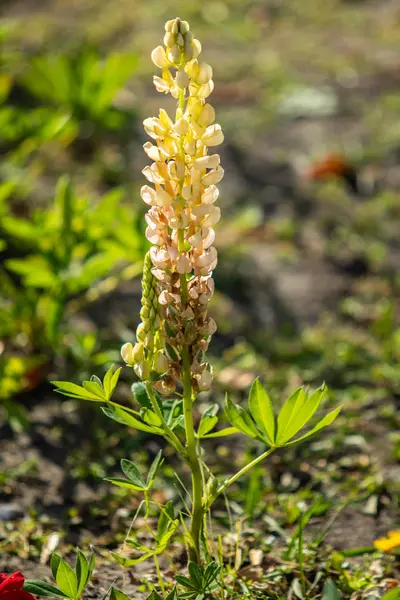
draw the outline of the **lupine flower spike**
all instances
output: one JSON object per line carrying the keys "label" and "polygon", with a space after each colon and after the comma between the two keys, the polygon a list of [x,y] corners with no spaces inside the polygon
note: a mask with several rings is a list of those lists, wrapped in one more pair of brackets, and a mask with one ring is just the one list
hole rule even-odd
{"label": "lupine flower spike", "polygon": [[215,110],[206,100],[213,90],[212,67],[198,60],[201,49],[200,42],[193,38],[187,22],[176,19],[166,22],[164,46],[159,46],[151,53],[154,64],[161,69],[161,77],[154,76],[154,85],[159,92],[169,93],[179,101],[174,119],[161,109],[158,116],[144,120],[144,129],[153,141],[144,145],[145,152],[153,162],[142,171],[150,185],[144,185],[141,190],[141,198],[150,207],[146,216],[147,225],[146,236],[153,245],[149,254],[152,265],[151,272],[157,282],[158,307],[152,306],[161,322],[153,327],[160,328],[153,363],[144,360],[142,335],[149,335],[144,326],[138,333],[138,342],[134,348],[127,344],[122,347],[122,356],[126,363],[132,366],[142,380],[152,379],[155,388],[165,395],[173,392],[182,372],[182,347],[188,347],[193,391],[209,390],[212,382],[212,370],[205,356],[212,334],[216,331],[216,324],[207,314],[208,305],[214,291],[212,272],[217,263],[217,251],[213,245],[215,236],[213,227],[220,220],[220,210],[215,204],[219,194],[217,185],[224,175],[218,154],[209,154],[209,148],[222,144],[223,136],[221,128],[215,121]]}

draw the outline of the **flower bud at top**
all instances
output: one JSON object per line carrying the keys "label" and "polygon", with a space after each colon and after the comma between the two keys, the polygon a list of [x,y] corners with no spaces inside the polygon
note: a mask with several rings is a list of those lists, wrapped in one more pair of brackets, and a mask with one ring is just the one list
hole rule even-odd
{"label": "flower bud at top", "polygon": [[186,21],[180,21],[179,28],[180,33],[183,35],[184,35],[188,32],[190,28],[188,22]]}

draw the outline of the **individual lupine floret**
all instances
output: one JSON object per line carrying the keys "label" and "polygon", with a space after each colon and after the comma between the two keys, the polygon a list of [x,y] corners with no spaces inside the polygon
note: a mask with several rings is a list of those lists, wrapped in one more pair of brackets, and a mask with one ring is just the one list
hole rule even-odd
{"label": "individual lupine floret", "polygon": [[147,253],[144,262],[142,282],[142,297],[141,301],[142,307],[140,313],[141,322],[138,326],[136,332],[137,343],[133,346],[130,342],[124,344],[121,349],[121,355],[126,364],[133,367],[136,373],[140,379],[145,380],[149,379],[151,373],[157,373],[161,374],[168,370],[168,360],[164,353],[164,342],[160,328],[161,323],[160,319],[158,297],[157,282],[152,272],[152,264],[150,253]]}

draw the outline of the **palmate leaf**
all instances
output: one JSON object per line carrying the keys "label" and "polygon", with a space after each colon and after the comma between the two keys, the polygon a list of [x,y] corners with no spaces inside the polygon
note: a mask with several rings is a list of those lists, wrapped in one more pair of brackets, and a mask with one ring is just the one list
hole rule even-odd
{"label": "palmate leaf", "polygon": [[241,431],[251,438],[256,439],[260,437],[259,433],[252,419],[245,410],[241,407],[233,404],[231,400],[228,395],[226,395],[225,402],[225,412],[229,421],[233,426]]}
{"label": "palmate leaf", "polygon": [[258,379],[256,379],[251,386],[249,397],[249,409],[255,421],[265,436],[269,445],[274,445],[275,439],[275,419],[271,401],[267,392]]}
{"label": "palmate leaf", "polygon": [[51,383],[56,386],[56,390],[57,392],[72,398],[81,399],[92,401],[100,402],[104,402],[104,400],[95,394],[81,386],[77,385],[73,383],[60,381],[52,381]]}
{"label": "palmate leaf", "polygon": [[303,435],[291,441],[287,442],[282,445],[286,446],[290,446],[298,443],[304,441],[331,424],[336,418],[340,412],[342,407],[340,405],[339,407],[330,412],[309,431]]}
{"label": "palmate leaf", "polygon": [[293,392],[285,402],[276,420],[274,414],[272,404],[268,394],[257,378],[253,383],[249,395],[249,404],[250,414],[240,406],[234,405],[227,395],[224,409],[228,418],[233,427],[211,434],[206,434],[200,437],[208,438],[234,434],[240,431],[253,438],[261,440],[273,448],[291,445],[307,439],[332,423],[340,411],[340,407],[330,412],[323,418],[309,431],[297,438],[293,439],[310,420],[318,409],[326,391],[325,384],[310,395],[304,387],[300,387]]}
{"label": "palmate leaf", "polygon": [[146,484],[143,478],[139,469],[133,462],[126,459],[121,459],[121,466],[122,470],[130,482],[142,489],[146,489]]}
{"label": "palmate leaf", "polygon": [[117,368],[114,373],[114,366],[112,366],[105,375],[102,383],[99,378],[94,375],[91,377],[90,381],[84,381],[81,386],[70,382],[58,381],[52,381],[51,383],[56,386],[56,391],[69,397],[73,398],[98,402],[105,402],[109,401],[117,384],[121,370],[121,368]]}
{"label": "palmate leaf", "polygon": [[133,415],[126,410],[120,407],[113,405],[109,405],[102,408],[103,412],[110,418],[120,423],[124,424],[128,426],[145,432],[159,435],[163,435],[163,430],[159,428],[154,426],[150,426],[144,423],[138,419]]}
{"label": "palmate leaf", "polygon": [[[318,408],[326,391],[325,385],[323,386],[310,395],[302,387],[298,393],[292,394],[286,402],[278,418],[278,431],[276,439],[278,445],[281,445],[288,441],[301,430],[306,423],[310,420]],[[282,416],[283,410],[285,419]]]}

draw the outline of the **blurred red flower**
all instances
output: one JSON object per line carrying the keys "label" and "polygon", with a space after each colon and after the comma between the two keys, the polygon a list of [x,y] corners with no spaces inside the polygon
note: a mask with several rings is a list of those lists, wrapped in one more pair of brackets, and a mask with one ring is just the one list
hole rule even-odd
{"label": "blurred red flower", "polygon": [[21,572],[18,571],[10,575],[4,573],[0,573],[0,600],[36,600],[34,596],[28,592],[24,591],[22,588],[24,584],[25,579]]}

